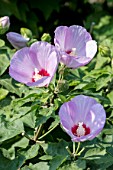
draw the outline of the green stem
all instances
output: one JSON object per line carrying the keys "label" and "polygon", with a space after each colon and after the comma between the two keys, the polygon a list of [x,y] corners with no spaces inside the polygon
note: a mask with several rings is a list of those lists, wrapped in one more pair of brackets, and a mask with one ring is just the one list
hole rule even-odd
{"label": "green stem", "polygon": [[27,139],[32,140],[26,133],[27,132],[22,132],[22,136],[25,136]]}
{"label": "green stem", "polygon": [[75,142],[73,142],[73,153],[72,153],[74,160],[76,156],[75,146]]}
{"label": "green stem", "polygon": [[34,137],[34,141],[36,141],[38,137],[43,125],[40,125]]}
{"label": "green stem", "polygon": [[82,148],[82,150],[80,150],[77,154],[78,156],[81,155],[81,154],[84,150],[86,148]]}
{"label": "green stem", "polygon": [[91,34],[93,30],[95,24],[96,23],[92,22],[90,28],[90,32],[89,30],[90,34]]}
{"label": "green stem", "polygon": [[59,92],[58,91],[58,86],[60,81],[63,80],[64,72],[64,71],[66,67],[63,63],[61,66],[61,69],[59,71],[59,78],[57,82],[56,88],[55,89],[55,93]]}
{"label": "green stem", "polygon": [[54,126],[47,132],[43,135],[38,138],[39,139],[41,139],[47,135],[60,124],[58,123]]}
{"label": "green stem", "polygon": [[70,155],[70,156],[74,156],[73,155],[70,150],[68,146],[66,146],[66,149]]}
{"label": "green stem", "polygon": [[73,154],[75,154],[75,142],[73,142]]}
{"label": "green stem", "polygon": [[80,142],[78,142],[78,144],[75,154],[76,152],[76,156],[80,147]]}
{"label": "green stem", "polygon": [[36,143],[41,144],[45,143],[45,141],[40,141],[36,140]]}

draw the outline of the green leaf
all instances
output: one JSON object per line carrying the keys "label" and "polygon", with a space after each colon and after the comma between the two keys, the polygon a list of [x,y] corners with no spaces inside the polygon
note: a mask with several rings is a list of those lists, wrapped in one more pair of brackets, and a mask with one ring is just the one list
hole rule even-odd
{"label": "green leaf", "polygon": [[3,170],[18,170],[16,169],[20,168],[24,161],[24,157],[22,156],[18,156],[20,157],[16,158],[13,160],[12,161],[4,157],[3,156],[0,151],[0,169]]}
{"label": "green leaf", "polygon": [[78,159],[77,161],[73,161],[70,163],[63,166],[57,169],[60,170],[84,170],[86,167],[86,161],[84,160]]}
{"label": "green leaf", "polygon": [[99,159],[101,156],[106,154],[106,150],[102,148],[93,148],[91,149],[90,149],[85,153],[84,158],[92,160],[97,159]]}
{"label": "green leaf", "polygon": [[111,79],[111,75],[106,74],[105,76],[105,74],[101,76],[96,80],[96,89],[97,91],[106,86],[107,86],[107,84]]}
{"label": "green leaf", "polygon": [[60,120],[59,116],[55,116],[54,119],[55,117],[55,121],[53,121],[49,127],[49,129],[50,129],[59,124]]}
{"label": "green leaf", "polygon": [[15,150],[12,146],[10,149],[6,150],[5,148],[1,148],[0,150],[1,150],[4,157],[10,159],[8,160],[13,160],[15,157]]}
{"label": "green leaf", "polygon": [[48,170],[54,170],[58,168],[62,163],[66,161],[67,157],[66,155],[60,156],[62,155],[57,155],[59,156],[55,156],[50,162],[50,169]]}
{"label": "green leaf", "polygon": [[54,156],[59,156],[57,155],[62,156],[67,156],[68,154],[67,149],[66,151],[66,147],[67,145],[68,147],[69,143],[62,140],[58,143],[51,143],[53,142],[46,144],[41,144],[42,148],[43,146],[44,151],[46,154]]}
{"label": "green leaf", "polygon": [[113,128],[108,128],[110,129],[105,128],[104,130],[103,128],[103,133],[105,133],[107,135],[113,135]]}
{"label": "green leaf", "polygon": [[0,75],[1,75],[5,72],[8,67],[10,62],[10,58],[8,53],[6,49],[0,49]]}
{"label": "green leaf", "polygon": [[110,101],[113,106],[113,91],[111,91],[111,92],[107,94],[107,96],[110,100]]}
{"label": "green leaf", "polygon": [[25,137],[22,138],[11,146],[15,148],[16,147],[22,148],[26,148],[27,147],[29,143],[29,139],[28,139]]}
{"label": "green leaf", "polygon": [[104,66],[109,63],[110,63],[110,58],[108,57],[102,57],[100,54],[100,52],[97,56],[97,60],[96,64],[95,69],[98,69]]}
{"label": "green leaf", "polygon": [[6,90],[2,88],[0,88],[0,100],[4,99],[7,95],[9,93],[8,90]]}
{"label": "green leaf", "polygon": [[57,99],[54,99],[54,109],[57,110],[60,106],[61,104],[61,100],[59,98],[55,98]]}
{"label": "green leaf", "polygon": [[[47,162],[39,162],[39,163],[33,165],[33,164],[31,164],[29,165],[30,170],[49,170],[49,166]],[[27,169],[22,169],[22,170],[27,170]],[[29,169],[28,170],[29,170]]]}
{"label": "green leaf", "polygon": [[30,170],[32,169],[27,166],[23,166],[25,167],[21,168],[21,170]]}
{"label": "green leaf", "polygon": [[102,157],[99,157],[101,158],[93,161],[98,165],[99,165],[100,169],[101,170],[105,169],[105,170],[112,165],[113,165],[113,157],[111,155],[107,154],[103,155]]}
{"label": "green leaf", "polygon": [[31,112],[22,117],[21,118],[22,122],[29,127],[34,128],[35,128],[35,122],[36,118],[34,110],[33,112]]}
{"label": "green leaf", "polygon": [[17,94],[19,96],[21,96],[21,93],[18,87],[14,86],[12,82],[12,79],[6,78],[8,79],[2,79],[0,80],[0,84],[4,87],[10,92]]}
{"label": "green leaf", "polygon": [[39,158],[41,160],[51,160],[53,157],[49,155],[44,155]]}
{"label": "green leaf", "polygon": [[58,96],[61,100],[63,104],[65,101],[66,103],[67,99],[64,95],[60,94],[58,94]]}
{"label": "green leaf", "polygon": [[54,114],[54,108],[53,107],[45,108],[47,107],[44,108],[39,110],[39,114],[37,116],[36,122],[36,126],[38,126],[43,123],[44,123],[51,117],[52,117],[53,112]]}
{"label": "green leaf", "polygon": [[60,80],[58,83],[58,91],[61,92],[67,91],[69,88],[68,82],[65,80]]}
{"label": "green leaf", "polygon": [[[38,155],[39,145],[40,144],[34,144],[36,145],[32,145],[32,146],[27,148],[23,150],[20,150],[19,153],[25,157],[25,160],[31,159]],[[29,149],[28,150],[28,148],[29,148]]]}
{"label": "green leaf", "polygon": [[[5,107],[6,110],[7,107],[10,108],[11,99],[8,95],[7,97],[1,100],[0,103],[0,115],[3,111]],[[9,109],[8,108],[8,110],[9,110]]]}
{"label": "green leaf", "polygon": [[1,119],[0,128],[1,129],[0,132],[0,142],[2,142],[6,140],[10,139],[17,135],[22,133],[24,130],[23,124],[22,121],[21,121],[18,119],[14,121],[10,122],[6,122]]}
{"label": "green leaf", "polygon": [[50,117],[51,116],[37,116],[36,125],[36,127],[46,122]]}
{"label": "green leaf", "polygon": [[[23,122],[25,122],[23,119],[24,119],[24,115],[25,115],[25,117],[29,117],[30,118],[30,115],[27,116],[27,113],[31,110],[31,107],[26,107],[25,105],[24,107],[19,107],[17,104],[14,108],[13,105],[11,105],[11,110],[10,111],[14,114],[11,114],[11,118],[10,118],[11,120],[15,120],[15,119],[20,118],[20,121],[22,119]],[[32,124],[33,121],[31,122],[31,126],[30,127],[34,124]],[[31,115],[31,118],[34,117]],[[26,121],[27,122],[27,120]],[[7,111],[6,111],[7,112]],[[34,115],[34,114],[33,115]],[[23,118],[23,119],[22,118]],[[30,120],[31,120],[31,119]],[[26,124],[27,124],[27,123]]]}

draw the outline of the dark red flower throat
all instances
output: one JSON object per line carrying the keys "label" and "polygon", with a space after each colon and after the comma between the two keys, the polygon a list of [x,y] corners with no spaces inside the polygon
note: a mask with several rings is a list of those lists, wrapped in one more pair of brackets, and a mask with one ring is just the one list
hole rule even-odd
{"label": "dark red flower throat", "polygon": [[33,82],[35,82],[45,76],[50,76],[50,75],[45,69],[41,69],[39,72],[37,68],[35,68],[35,70],[33,74],[32,81]]}
{"label": "dark red flower throat", "polygon": [[91,128],[87,127],[86,126],[83,122],[79,122],[78,124],[73,126],[71,129],[71,130],[73,134],[74,135],[79,137],[84,136],[90,134],[90,129]]}

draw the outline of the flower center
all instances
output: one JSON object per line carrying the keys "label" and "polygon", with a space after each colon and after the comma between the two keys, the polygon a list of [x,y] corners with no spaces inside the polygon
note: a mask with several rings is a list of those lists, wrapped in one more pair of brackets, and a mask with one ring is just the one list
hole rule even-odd
{"label": "flower center", "polygon": [[91,128],[87,127],[86,126],[83,122],[79,122],[78,124],[73,126],[71,129],[71,130],[73,134],[74,135],[78,137],[84,136],[90,134],[90,129]]}
{"label": "flower center", "polygon": [[72,48],[71,50],[67,50],[66,53],[70,55],[75,57],[76,55],[76,48]]}
{"label": "flower center", "polygon": [[32,79],[32,82],[35,82],[40,79],[44,77],[45,76],[50,76],[50,75],[45,69],[41,69],[39,72],[37,68],[35,68],[34,71]]}

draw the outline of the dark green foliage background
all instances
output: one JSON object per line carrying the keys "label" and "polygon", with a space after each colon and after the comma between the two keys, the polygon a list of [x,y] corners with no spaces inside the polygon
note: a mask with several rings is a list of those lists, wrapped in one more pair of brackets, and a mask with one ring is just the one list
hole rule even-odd
{"label": "dark green foliage background", "polygon": [[[55,87],[58,82],[61,66],[59,66],[57,73],[48,88],[30,88],[12,79],[8,73],[8,69],[11,58],[15,51],[6,39],[6,35],[1,35],[0,44],[0,170],[111,170],[113,167],[113,0],[106,0],[102,3],[95,3],[91,4],[86,0],[37,0],[0,0],[0,16],[9,15],[11,24],[9,31],[12,31],[20,33],[20,28],[24,27],[31,30],[35,39],[41,40],[43,33],[48,33],[51,35],[53,44],[54,31],[57,26],[64,25],[70,26],[71,25],[80,25],[85,27],[91,34],[98,44],[98,50],[97,54],[91,62],[86,66],[73,70],[66,68],[64,72],[64,80],[58,84],[58,88],[55,92]],[[103,130],[94,140],[81,143],[81,149],[85,146],[85,150],[74,161],[70,156],[65,147],[68,146],[72,152],[72,143],[69,136],[63,131],[59,123],[58,111],[61,105],[78,94],[84,94],[93,97],[105,107],[107,117],[105,126]],[[38,143],[33,140],[36,129],[40,127],[43,123],[42,129],[38,135]],[[22,135],[23,132],[26,132],[30,139]],[[50,133],[46,134],[50,129]]]}

